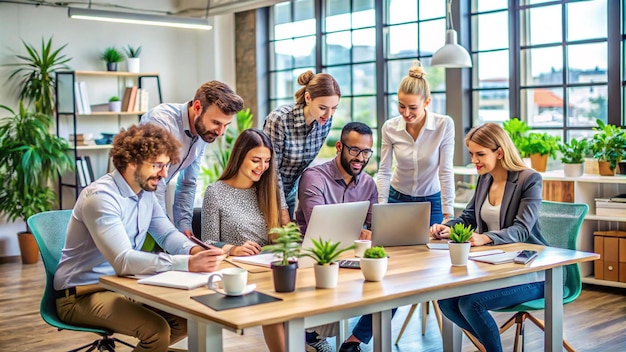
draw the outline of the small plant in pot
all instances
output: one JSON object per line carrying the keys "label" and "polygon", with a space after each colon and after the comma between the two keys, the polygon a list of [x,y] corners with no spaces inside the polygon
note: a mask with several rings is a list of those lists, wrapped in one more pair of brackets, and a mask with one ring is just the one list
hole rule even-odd
{"label": "small plant in pot", "polygon": [[106,47],[100,58],[106,62],[107,66],[107,71],[117,71],[118,62],[122,62],[125,58],[124,54],[114,47]]}
{"label": "small plant in pot", "polygon": [[109,110],[112,112],[121,112],[121,102],[119,98],[120,97],[114,96],[109,99]]}
{"label": "small plant in pot", "polygon": [[386,252],[384,248],[380,246],[375,246],[365,250],[363,257],[360,261],[361,270],[366,281],[381,281],[386,273],[388,265],[388,257]]}
{"label": "small plant in pot", "polygon": [[559,149],[559,145],[560,137],[551,135],[547,133],[538,133],[534,132],[528,134],[521,146],[523,153],[531,158],[531,164],[534,169],[539,172],[546,172],[548,158],[556,158],[556,153]]}
{"label": "small plant in pot", "polygon": [[319,240],[311,239],[314,248],[305,248],[304,256],[312,258],[316,261],[316,265],[314,267],[314,271],[317,288],[334,288],[337,286],[339,265],[336,262],[337,258],[343,253],[349,250],[356,248],[354,244],[348,247],[340,248],[341,242],[324,241],[321,237]]}
{"label": "small plant in pot", "polygon": [[591,142],[591,149],[595,158],[598,159],[600,175],[609,176],[614,176],[616,165],[622,160],[624,152],[626,148],[626,130],[614,125],[606,124],[601,120],[597,118],[596,122],[598,126],[593,129],[597,132],[593,136]]}
{"label": "small plant in pot", "polygon": [[135,73],[140,73],[140,60],[139,56],[142,50],[141,46],[134,47],[129,45],[124,49],[127,59],[127,68],[128,72]]}
{"label": "small plant in pot", "polygon": [[466,266],[471,246],[469,242],[468,242],[474,231],[471,225],[465,225],[462,223],[457,223],[450,228],[450,234],[449,249],[451,262],[452,266]]}
{"label": "small plant in pot", "polygon": [[580,177],[584,172],[584,161],[585,157],[589,151],[589,143],[587,139],[579,139],[572,138],[569,143],[563,142],[559,144],[559,149],[561,153],[561,161],[564,165],[564,175],[567,177]]}
{"label": "small plant in pot", "polygon": [[288,224],[270,229],[269,234],[276,236],[272,241],[273,244],[264,246],[262,250],[274,253],[281,259],[271,264],[273,274],[274,286],[276,292],[293,292],[295,289],[297,266],[297,258],[301,256],[301,246],[302,236],[299,226],[291,222]]}

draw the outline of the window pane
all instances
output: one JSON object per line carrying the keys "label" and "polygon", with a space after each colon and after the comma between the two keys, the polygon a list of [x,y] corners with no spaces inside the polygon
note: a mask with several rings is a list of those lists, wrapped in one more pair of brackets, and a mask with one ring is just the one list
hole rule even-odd
{"label": "window pane", "polygon": [[562,47],[552,47],[535,49],[523,50],[521,52],[522,85],[536,85],[559,84],[563,84],[563,78],[562,74],[563,66]]}
{"label": "window pane", "polygon": [[363,122],[371,128],[376,128],[377,124],[377,113],[376,97],[356,97],[351,100],[353,100],[354,112],[353,117],[355,121]]}
{"label": "window pane", "polygon": [[387,23],[392,24],[408,22],[417,20],[417,1],[413,0],[387,0]]}
{"label": "window pane", "polygon": [[567,47],[568,67],[568,83],[607,82],[607,68],[608,64],[607,51],[607,43],[595,43],[593,44],[571,45]]}
{"label": "window pane", "polygon": [[[427,74],[426,78],[427,78],[431,92],[445,92],[445,69],[440,67],[431,67],[426,61],[428,60],[421,60],[422,64],[427,66],[424,67]],[[408,67],[404,75],[408,75]]]}
{"label": "window pane", "polygon": [[353,76],[353,95],[372,94],[376,94],[376,66],[374,62],[369,64],[365,64],[355,65],[352,68]]}
{"label": "window pane", "polygon": [[397,94],[392,94],[387,97],[387,113],[386,120],[390,119],[394,117],[399,116],[398,105],[398,101]]}
{"label": "window pane", "polygon": [[315,66],[315,46],[316,40],[315,36],[309,36],[311,37],[306,37],[294,39],[291,46],[288,50],[290,51],[294,58],[296,67],[311,66]]}
{"label": "window pane", "polygon": [[292,21],[291,14],[291,2],[283,2],[273,6],[273,12],[274,32],[273,30],[274,36],[272,39],[284,39],[290,36],[289,32],[286,30],[284,30],[285,26],[282,26]]}
{"label": "window pane", "polygon": [[417,23],[412,23],[410,24],[392,26],[388,28],[387,45],[386,54],[387,52],[387,58],[412,57],[417,57],[418,40],[417,39]]}
{"label": "window pane", "polygon": [[376,57],[376,46],[375,40],[371,40],[376,36],[374,28],[370,28],[366,29],[358,30],[353,31],[352,36],[352,42],[353,46],[352,59],[354,62],[371,61],[375,61]]}
{"label": "window pane", "polygon": [[327,0],[326,3],[326,9],[325,28],[326,32],[332,32],[342,30],[349,29],[351,25],[350,12],[350,0]]}
{"label": "window pane", "polygon": [[419,18],[420,20],[436,18],[441,17],[445,18],[447,9],[445,0],[419,0]]}
{"label": "window pane", "polygon": [[607,5],[606,0],[595,0],[589,1],[575,2],[567,4],[567,40],[571,41],[596,38],[607,38]]}
{"label": "window pane", "polygon": [[[315,15],[314,0],[296,0],[293,1],[295,21],[299,21],[312,19],[315,20]],[[313,32],[311,34],[315,34],[315,28],[313,28]]]}
{"label": "window pane", "polygon": [[556,127],[563,126],[563,90],[559,88],[550,89],[542,88],[534,89],[522,89],[521,94],[521,104],[522,116],[526,117],[528,125],[532,127]]}
{"label": "window pane", "polygon": [[294,88],[294,84],[297,84],[297,75],[294,79],[293,71],[280,71],[282,72],[271,73],[271,88],[270,90],[271,98],[287,98],[292,97],[295,92]]}
{"label": "window pane", "polygon": [[478,82],[474,82],[474,87],[485,88],[489,88],[500,87],[504,88],[509,86],[509,53],[508,49],[503,51],[499,51],[479,53],[474,55],[475,59],[475,66],[477,68],[474,72],[478,79]]}
{"label": "window pane", "polygon": [[[435,112],[441,114],[445,114],[447,113],[446,104],[446,98],[445,93],[435,93],[431,94],[431,102],[428,108],[430,111]],[[456,118],[461,118],[457,116]]]}
{"label": "window pane", "polygon": [[419,36],[420,40],[419,44],[420,54],[423,55],[431,55],[445,44],[445,35],[441,35],[446,33],[445,20],[436,20],[424,22],[421,22],[419,28]]}
{"label": "window pane", "polygon": [[472,12],[483,12],[488,11],[508,8],[508,0],[472,0]]}
{"label": "window pane", "polygon": [[[339,104],[338,108],[333,116],[333,127],[337,127],[339,129],[343,128],[344,125],[351,121],[352,112],[351,107],[352,99],[349,97],[344,97],[342,94]],[[343,86],[342,89],[343,94]]]}
{"label": "window pane", "polygon": [[371,27],[375,26],[375,19],[374,0],[355,0],[354,8],[352,15],[352,28],[358,28]]}
{"label": "window pane", "polygon": [[324,35],[325,43],[325,61],[322,63],[325,65],[331,65],[344,63],[348,63],[350,60],[351,39],[351,35],[349,31],[335,33]]}
{"label": "window pane", "polygon": [[[351,86],[352,88],[351,72],[349,67],[343,66],[337,67],[330,67],[325,69],[325,71],[334,77],[338,84],[341,90],[342,97],[348,95],[352,95],[352,91]],[[345,103],[343,103],[343,97],[342,99],[341,105],[345,107]]]}
{"label": "window pane", "polygon": [[[402,79],[407,75],[413,61],[413,59],[409,60],[396,60],[387,62],[387,92],[392,93],[396,93]],[[394,104],[393,110],[397,112],[397,107],[395,107],[397,100]]]}
{"label": "window pane", "polygon": [[598,118],[607,123],[608,112],[607,105],[608,97],[607,90],[607,86],[603,86],[577,87],[568,89],[568,125],[575,127],[592,127],[596,126],[595,120]]}
{"label": "window pane", "polygon": [[473,48],[475,50],[488,50],[508,48],[509,44],[508,19],[508,12],[495,12],[497,13],[492,13],[473,16],[474,28],[477,28],[477,36]]}
{"label": "window pane", "polygon": [[555,5],[528,9],[520,12],[521,18],[520,25],[521,41],[522,45],[534,45],[550,43],[558,43],[562,41],[562,26],[561,5]]}
{"label": "window pane", "polygon": [[478,112],[474,120],[474,125],[479,125],[488,122],[494,122],[499,123],[509,119],[509,91],[508,90],[489,90],[475,91],[473,95],[474,104],[478,107]]}

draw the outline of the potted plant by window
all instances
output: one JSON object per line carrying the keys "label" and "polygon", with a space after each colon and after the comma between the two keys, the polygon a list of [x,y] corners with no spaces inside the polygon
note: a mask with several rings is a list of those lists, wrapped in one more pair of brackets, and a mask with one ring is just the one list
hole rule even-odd
{"label": "potted plant by window", "polygon": [[566,142],[559,143],[559,149],[561,153],[561,161],[564,167],[564,175],[567,177],[580,177],[584,172],[584,159],[589,150],[589,143],[587,139],[579,139],[572,138],[569,143],[564,143]]}
{"label": "potted plant by window", "polygon": [[112,96],[109,100],[109,110],[112,112],[121,112],[121,102],[118,96]]}
{"label": "potted plant by window", "polygon": [[340,248],[341,242],[324,241],[321,237],[319,240],[311,239],[314,248],[308,248],[302,249],[306,252],[302,255],[312,258],[316,261],[316,265],[314,265],[314,271],[317,288],[333,288],[337,287],[339,266],[336,261],[339,256],[346,251],[356,248],[354,244],[348,247]]}
{"label": "potted plant by window", "polygon": [[523,146],[525,142],[526,133],[532,129],[523,121],[517,118],[513,118],[503,122],[502,126],[509,136],[520,153],[523,158],[529,157],[523,153]]}
{"label": "potted plant by window", "polygon": [[448,246],[452,266],[466,266],[471,246],[469,242],[468,242],[473,233],[473,228],[469,225],[465,225],[462,223],[458,223],[450,228],[450,240]]}
{"label": "potted plant by window", "polygon": [[[74,167],[74,163],[68,152],[70,148],[66,141],[59,137],[49,133],[52,123],[51,117],[42,113],[28,111],[20,100],[18,113],[5,106],[0,105],[0,109],[5,110],[12,115],[0,118],[0,177],[0,213],[5,214],[11,222],[21,218],[25,221],[34,214],[52,209],[56,200],[56,194],[50,186],[51,182],[57,179],[58,175]],[[23,264],[36,263],[39,255],[37,246],[26,226],[27,231],[18,235]]]}
{"label": "potted plant by window", "polygon": [[595,158],[598,160],[599,166],[599,171],[600,175],[609,176],[614,176],[616,165],[621,161],[624,156],[624,149],[626,149],[626,131],[618,126],[606,124],[598,118],[596,121],[598,126],[593,129],[597,132],[593,136],[591,142],[591,148]]}
{"label": "potted plant by window", "polygon": [[291,222],[288,224],[270,229],[269,233],[275,237],[272,241],[273,244],[264,246],[262,250],[277,254],[280,260],[272,263],[271,266],[273,274],[274,287],[276,292],[293,292],[295,289],[297,266],[297,258],[300,257],[302,235],[298,226],[295,223]]}
{"label": "potted plant by window", "polygon": [[140,73],[140,60],[139,56],[141,52],[141,46],[135,47],[129,45],[125,48],[125,52],[127,59],[127,68],[128,72],[135,73]]}
{"label": "potted plant by window", "polygon": [[101,55],[101,59],[105,61],[107,66],[107,71],[118,71],[118,63],[124,60],[125,56],[117,48],[113,47],[107,47]]}
{"label": "potted plant by window", "polygon": [[561,137],[549,135],[548,133],[538,133],[534,132],[528,134],[521,143],[521,147],[525,155],[529,156],[531,160],[531,167],[539,172],[546,172],[548,157],[556,158],[556,153],[558,149],[558,143]]}
{"label": "potted plant by window", "polygon": [[388,265],[388,257],[386,252],[383,247],[379,246],[375,246],[365,250],[363,257],[360,261],[361,270],[366,281],[381,281],[386,273]]}

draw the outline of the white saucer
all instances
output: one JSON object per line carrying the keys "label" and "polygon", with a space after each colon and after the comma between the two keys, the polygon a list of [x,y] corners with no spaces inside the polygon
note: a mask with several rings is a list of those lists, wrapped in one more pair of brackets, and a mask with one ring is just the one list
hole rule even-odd
{"label": "white saucer", "polygon": [[256,284],[249,284],[251,285],[247,285],[243,291],[239,293],[230,294],[225,292],[223,289],[219,288],[214,289],[215,292],[228,296],[242,296],[253,292],[256,288]]}

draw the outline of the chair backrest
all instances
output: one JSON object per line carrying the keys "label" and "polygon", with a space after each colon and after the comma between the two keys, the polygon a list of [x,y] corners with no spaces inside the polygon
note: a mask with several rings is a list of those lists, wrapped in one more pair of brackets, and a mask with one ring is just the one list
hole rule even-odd
{"label": "chair backrest", "polygon": [[[584,219],[588,212],[588,204],[567,203],[547,201],[543,201],[539,215],[539,223],[541,228],[542,234],[550,246],[575,250],[578,236]],[[577,298],[581,291],[582,287],[582,283],[580,271],[577,263],[564,267],[564,299],[565,303],[572,301]]]}

